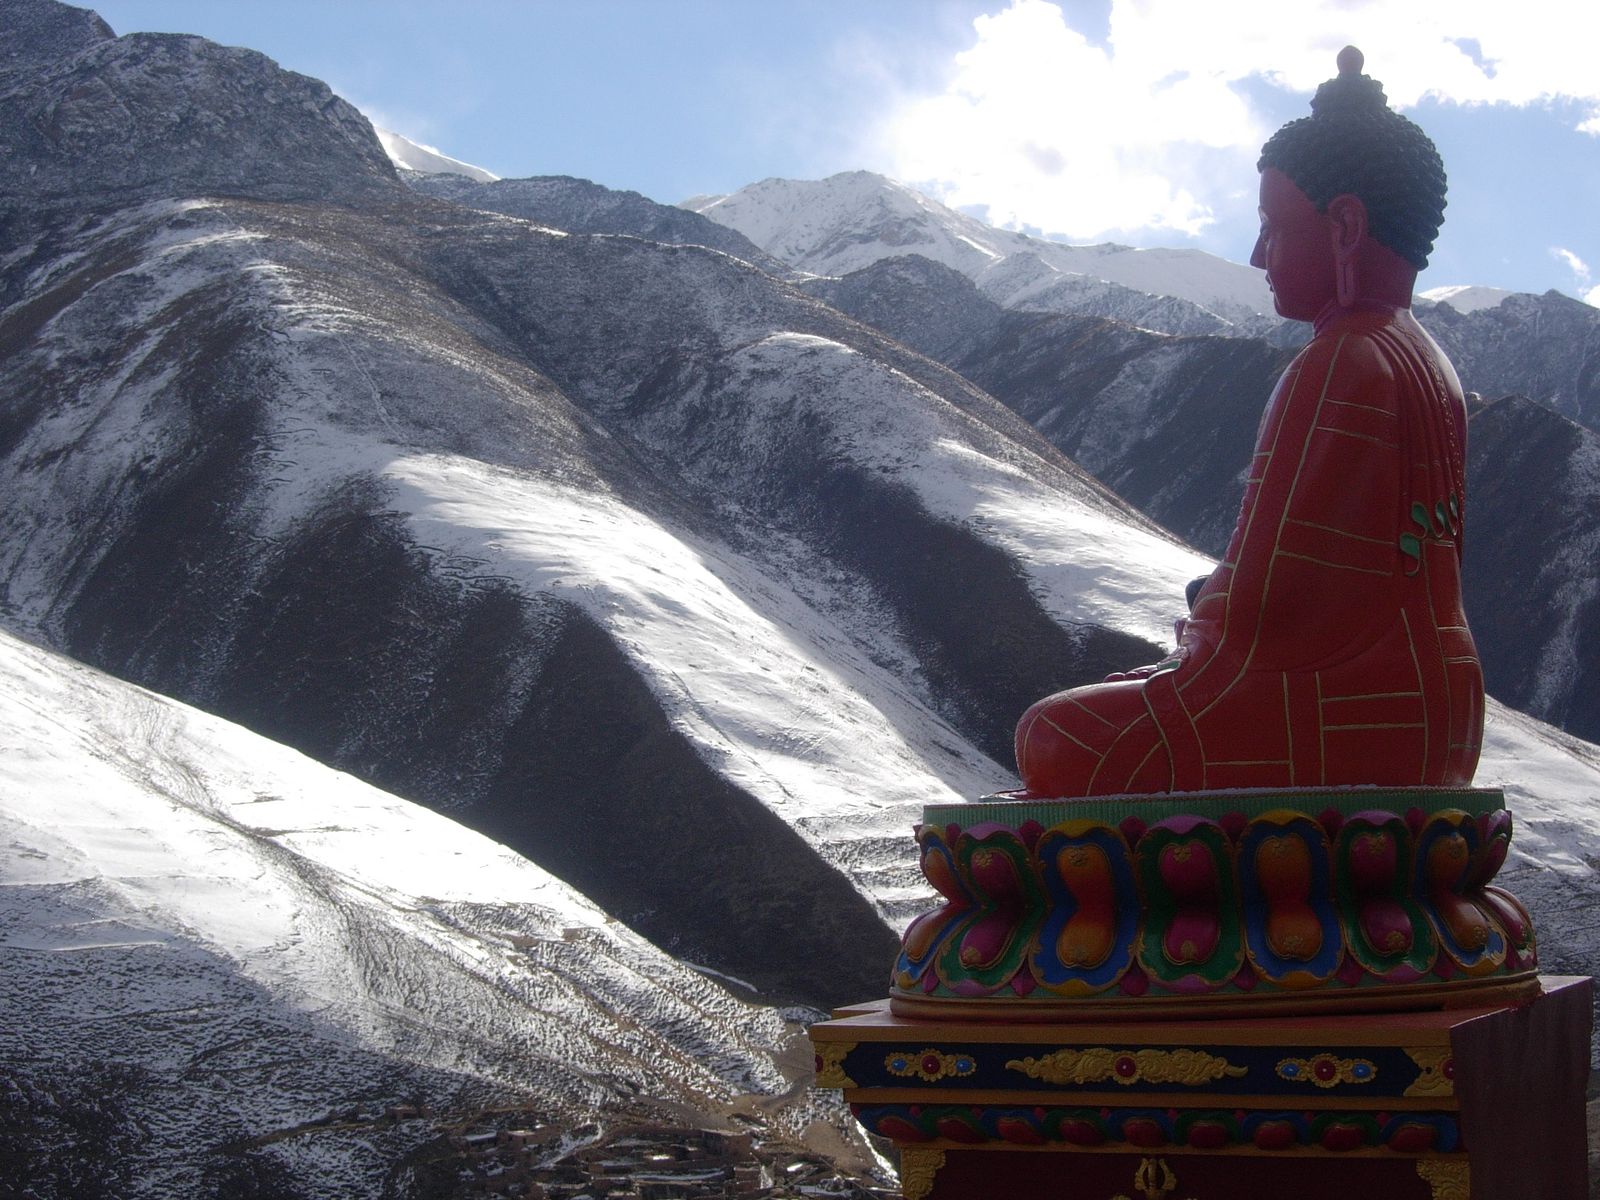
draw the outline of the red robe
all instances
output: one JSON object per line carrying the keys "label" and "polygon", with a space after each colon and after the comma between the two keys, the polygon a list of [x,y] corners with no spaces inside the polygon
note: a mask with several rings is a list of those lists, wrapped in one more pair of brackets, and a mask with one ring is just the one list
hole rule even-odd
{"label": "red robe", "polygon": [[1062,691],[1033,705],[1018,724],[1015,751],[1027,795],[1055,797],[1255,787],[1350,785],[1468,786],[1482,745],[1482,673],[1462,609],[1459,566],[1466,416],[1460,385],[1449,363],[1406,308],[1340,314],[1303,349],[1282,377],[1263,415],[1239,517],[1224,559],[1201,588],[1175,654],[1148,676]]}

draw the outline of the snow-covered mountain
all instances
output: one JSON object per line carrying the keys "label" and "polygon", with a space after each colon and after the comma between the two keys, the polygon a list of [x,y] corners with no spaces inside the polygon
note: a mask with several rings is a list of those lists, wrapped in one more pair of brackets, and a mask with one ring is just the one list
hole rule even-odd
{"label": "snow-covered mountain", "polygon": [[767,179],[725,196],[696,198],[685,205],[740,232],[764,250],[796,268],[818,275],[843,276],[885,258],[915,254],[953,268],[974,281],[985,295],[1003,307],[1104,316],[1172,333],[1264,333],[1279,324],[1261,272],[1199,251],[1180,249],[1140,249],[1112,244],[1075,246],[994,228],[883,176],[857,170],[818,181]]}
{"label": "snow-covered mountain", "polygon": [[[448,810],[527,854],[657,941],[775,995],[828,1003],[877,990],[898,923],[922,894],[904,839],[921,803],[1007,786],[1010,723],[1034,695],[1156,652],[1182,584],[1202,562],[1096,485],[1008,410],[955,376],[733,258],[697,247],[567,234],[415,197],[395,179],[377,202],[364,165],[356,188],[321,205],[200,197],[175,178],[170,199],[90,214],[65,198],[9,225],[0,331],[6,536],[0,558],[5,620],[87,660],[225,715],[393,790]],[[192,77],[140,79],[154,106],[209,99]],[[42,94],[82,56],[108,53],[98,41],[28,82]],[[301,106],[291,137],[312,140],[324,112]],[[221,139],[215,171],[257,147]]]}
{"label": "snow-covered mountain", "polygon": [[[532,1096],[566,1136],[597,1117],[646,1103],[724,1121],[758,1103],[770,1129],[795,1139],[817,1119],[847,1130],[848,1118],[795,1091],[783,1060],[801,1034],[774,1010],[738,1001],[718,984],[667,956],[528,860],[451,821],[240,728],[0,633],[0,1008],[10,1015],[0,1028],[3,1190],[9,1195],[177,1196],[207,1184],[229,1196],[274,1184],[297,1195],[356,1196],[406,1194],[396,1167],[421,1146],[515,1095]],[[399,1123],[385,1117],[395,1106],[428,1107],[432,1119]]]}

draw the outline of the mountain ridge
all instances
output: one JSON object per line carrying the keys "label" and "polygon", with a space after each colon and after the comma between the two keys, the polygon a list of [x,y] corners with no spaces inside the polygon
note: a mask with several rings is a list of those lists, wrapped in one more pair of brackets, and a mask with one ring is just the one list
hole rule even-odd
{"label": "mountain ridge", "polygon": [[[817,181],[767,179],[725,196],[698,201],[700,213],[740,231],[763,249],[798,269],[829,277],[849,274],[882,258],[915,253],[958,270],[1004,307],[1080,313],[1102,305],[1101,316],[1128,312],[1170,332],[1263,333],[1279,325],[1260,273],[1195,250],[1146,250],[1112,244],[1074,246],[996,228],[948,208],[902,184],[870,172],[854,170]],[[1168,300],[1165,307],[1149,305],[1152,296]]]}

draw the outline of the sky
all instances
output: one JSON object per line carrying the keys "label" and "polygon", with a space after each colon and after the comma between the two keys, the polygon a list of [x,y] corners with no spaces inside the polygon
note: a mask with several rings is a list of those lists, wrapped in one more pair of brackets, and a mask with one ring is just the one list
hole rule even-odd
{"label": "sky", "polygon": [[1245,262],[1257,231],[1255,162],[1262,142],[1281,124],[1302,114],[1343,44],[1357,44],[1392,102],[1436,140],[1451,180],[1446,223],[1418,289],[1470,283],[1539,293],[1553,288],[1600,306],[1600,69],[1600,5],[1588,0],[750,0],[101,0],[93,5],[117,32],[186,32],[263,51],[284,66],[322,79],[381,126],[505,177],[570,174],[672,203],[773,177],[812,179],[855,168],[881,172],[995,224],[1079,243],[1191,246]]}

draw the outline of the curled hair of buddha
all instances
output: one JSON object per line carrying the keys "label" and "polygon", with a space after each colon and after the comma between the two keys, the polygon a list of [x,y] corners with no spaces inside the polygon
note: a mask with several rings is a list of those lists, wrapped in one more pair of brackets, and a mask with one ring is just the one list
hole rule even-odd
{"label": "curled hair of buddha", "polygon": [[1257,169],[1272,167],[1282,171],[1322,212],[1335,196],[1350,193],[1361,199],[1367,210],[1369,234],[1419,269],[1425,267],[1443,219],[1446,187],[1444,168],[1434,144],[1416,124],[1389,109],[1381,84],[1362,72],[1363,56],[1353,47],[1347,47],[1338,55],[1339,76],[1322,84],[1311,103],[1312,116],[1289,122],[1266,142]]}

